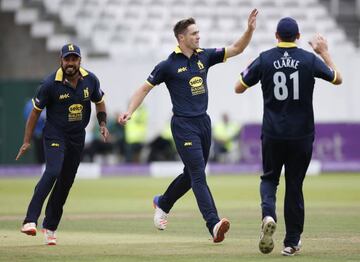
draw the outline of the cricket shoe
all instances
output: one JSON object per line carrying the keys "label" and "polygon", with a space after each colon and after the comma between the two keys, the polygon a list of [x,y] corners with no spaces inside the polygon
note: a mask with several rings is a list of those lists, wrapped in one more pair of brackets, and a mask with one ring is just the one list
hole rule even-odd
{"label": "cricket shoe", "polygon": [[225,233],[227,233],[230,227],[230,223],[228,219],[224,218],[223,218],[216,224],[215,225],[213,229],[213,242],[216,243],[222,242],[225,238]]}
{"label": "cricket shoe", "polygon": [[298,244],[296,246],[292,246],[286,247],[281,251],[281,254],[284,256],[293,256],[298,253],[300,252],[301,248],[301,240],[299,240]]}
{"label": "cricket shoe", "polygon": [[33,236],[36,236],[37,231],[36,227],[36,223],[32,222],[28,222],[30,223],[26,223],[22,225],[21,230],[22,233]]}
{"label": "cricket shoe", "polygon": [[160,230],[164,230],[166,228],[168,221],[167,222],[168,213],[164,212],[158,205],[159,198],[160,196],[158,195],[154,197],[153,201],[153,205],[155,210],[154,217],[154,224],[156,228]]}
{"label": "cricket shoe", "polygon": [[272,237],[273,235],[276,230],[276,223],[272,217],[270,216],[266,216],[263,220],[262,225],[260,238],[259,245],[259,249],[263,254],[267,254],[271,252],[274,248],[274,242]]}
{"label": "cricket shoe", "polygon": [[45,245],[56,245],[56,239],[57,241],[56,235],[56,231],[54,231],[47,229],[43,228],[45,229],[42,229],[42,231],[44,235],[45,241]]}

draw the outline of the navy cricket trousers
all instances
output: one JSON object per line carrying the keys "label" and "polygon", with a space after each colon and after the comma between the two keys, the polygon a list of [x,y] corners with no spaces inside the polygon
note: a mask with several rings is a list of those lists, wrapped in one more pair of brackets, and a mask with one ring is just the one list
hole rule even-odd
{"label": "navy cricket trousers", "polygon": [[263,136],[262,141],[263,175],[261,176],[260,191],[261,196],[262,218],[266,216],[272,216],[277,222],[276,209],[276,193],[282,168],[284,165],[285,175],[285,187],[284,214],[286,229],[286,235],[284,241],[284,246],[296,246],[300,239],[304,225],[304,201],[302,188],[307,169],[311,160],[314,136],[299,139],[289,140],[279,140],[273,139]]}
{"label": "navy cricket trousers", "polygon": [[191,187],[193,191],[199,208],[211,235],[214,226],[219,220],[217,210],[211,193],[206,180],[205,168],[208,160],[211,143],[211,121],[209,116],[207,114],[197,117],[188,117],[172,116],[171,127],[177,150],[184,164],[183,173],[178,176],[169,186],[164,194],[159,198],[159,205],[162,210],[168,213],[176,201],[181,198]]}
{"label": "navy cricket trousers", "polygon": [[46,206],[45,217],[43,223],[43,228],[55,231],[59,224],[63,211],[63,207],[65,203],[71,187],[74,181],[80,161],[82,152],[84,145],[85,131],[84,133],[76,136],[69,137],[65,139],[51,138],[44,136],[44,145],[46,161],[46,168],[41,178],[35,188],[33,196],[29,205],[24,223],[33,222],[37,223],[39,217],[41,213],[42,207],[46,198],[51,190],[51,193]]}

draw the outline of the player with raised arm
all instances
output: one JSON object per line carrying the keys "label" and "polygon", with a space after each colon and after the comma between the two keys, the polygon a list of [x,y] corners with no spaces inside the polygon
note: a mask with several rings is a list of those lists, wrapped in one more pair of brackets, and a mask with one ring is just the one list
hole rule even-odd
{"label": "player with raised arm", "polygon": [[313,106],[313,94],[315,78],[320,78],[337,85],[342,83],[341,75],[335,66],[328,51],[328,46],[325,38],[317,34],[310,43],[313,49],[322,59],[310,52],[298,48],[295,42],[300,36],[298,25],[294,19],[287,17],[280,20],[277,26],[276,37],[278,41],[277,47],[263,52],[242,72],[240,78],[235,87],[235,93],[242,93],[260,81],[264,100],[264,110],[262,128],[262,150],[263,172],[260,186],[262,214],[262,229],[259,244],[259,248],[262,253],[270,253],[274,247],[273,235],[276,229],[276,193],[282,167],[285,169],[285,184],[286,188],[284,210],[286,232],[282,254],[286,256],[292,256],[300,250],[300,239],[304,225],[304,202],[302,188],[304,179],[311,159],[315,132]]}
{"label": "player with raised arm", "polygon": [[168,214],[176,201],[192,188],[199,208],[215,243],[223,241],[226,233],[229,229],[231,223],[226,218],[220,219],[211,193],[206,181],[205,168],[208,160],[211,141],[211,120],[207,113],[208,98],[207,74],[210,67],[227,59],[242,53],[249,43],[256,26],[256,17],[258,12],[255,8],[248,17],[248,26],[242,37],[226,48],[218,48],[204,49],[199,47],[200,33],[194,19],[190,18],[178,21],[174,27],[174,32],[178,45],[168,58],[156,65],[145,83],[137,89],[131,99],[127,112],[118,117],[121,124],[126,124],[145,97],[153,87],[164,82],[169,90],[173,107],[173,116],[171,122],[171,127],[177,150],[184,164],[183,172],[173,181],[162,195],[156,196],[153,201],[155,209],[154,222],[156,228],[162,230],[166,228]]}

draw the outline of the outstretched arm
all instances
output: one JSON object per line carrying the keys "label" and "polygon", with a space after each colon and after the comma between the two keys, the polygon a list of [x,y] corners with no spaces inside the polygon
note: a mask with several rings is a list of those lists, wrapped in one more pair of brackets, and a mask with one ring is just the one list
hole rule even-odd
{"label": "outstretched arm", "polygon": [[248,45],[252,37],[254,31],[256,27],[256,18],[258,13],[258,9],[253,9],[248,18],[248,27],[247,29],[241,37],[231,45],[227,47],[226,48],[226,58],[229,58],[237,55],[243,52],[244,50]]}
{"label": "outstretched arm", "polygon": [[130,120],[132,115],[135,111],[141,104],[148,93],[149,93],[153,86],[152,86],[147,82],[146,82],[136,90],[131,99],[129,105],[127,112],[123,113],[119,116],[118,121],[120,124],[125,125],[128,120]]}
{"label": "outstretched arm", "polygon": [[315,52],[321,56],[327,66],[329,66],[332,70],[336,72],[336,80],[332,83],[339,86],[342,82],[342,77],[339,71],[337,70],[335,65],[328,51],[328,46],[327,41],[322,35],[318,34],[309,42],[309,43]]}
{"label": "outstretched arm", "polygon": [[27,120],[23,142],[23,144],[20,148],[18,153],[16,157],[16,160],[20,159],[21,156],[29,149],[31,144],[30,144],[34,128],[35,128],[36,124],[41,113],[41,111],[34,108],[33,108]]}

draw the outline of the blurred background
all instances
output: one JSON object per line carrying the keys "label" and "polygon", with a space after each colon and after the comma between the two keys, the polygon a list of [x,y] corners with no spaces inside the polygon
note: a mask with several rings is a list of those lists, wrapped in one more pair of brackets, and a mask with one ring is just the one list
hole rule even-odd
{"label": "blurred background", "polygon": [[208,112],[212,118],[213,130],[213,145],[208,173],[244,173],[261,172],[260,128],[263,108],[260,85],[253,86],[245,95],[235,95],[234,85],[243,69],[262,51],[276,45],[275,35],[276,25],[280,18],[290,16],[298,20],[301,36],[298,46],[309,51],[308,41],[318,32],[327,38],[330,52],[344,79],[343,86],[334,86],[322,80],[317,80],[314,95],[314,106],[317,135],[314,147],[314,159],[309,172],[360,172],[360,143],[358,137],[360,133],[360,90],[357,77],[360,61],[360,0],[133,0],[0,0],[0,175],[40,175],[43,161],[41,146],[41,122],[36,130],[31,150],[21,161],[15,162],[15,157],[22,142],[26,118],[30,108],[28,104],[41,80],[59,67],[59,50],[65,43],[74,43],[80,46],[82,51],[82,66],[97,75],[105,92],[111,138],[107,145],[101,142],[96,121],[92,119],[87,130],[86,145],[79,175],[90,177],[127,174],[176,175],[182,168],[173,145],[169,123],[172,114],[170,98],[165,85],[156,86],[146,99],[143,105],[125,128],[116,123],[117,115],[127,109],[128,102],[135,89],[144,82],[156,64],[167,57],[177,45],[172,30],[174,24],[180,19],[191,16],[195,18],[200,30],[200,47],[222,47],[228,45],[241,36],[246,28],[248,15],[253,8],[259,8],[257,28],[252,41],[243,54],[211,69],[208,76],[209,98]]}

